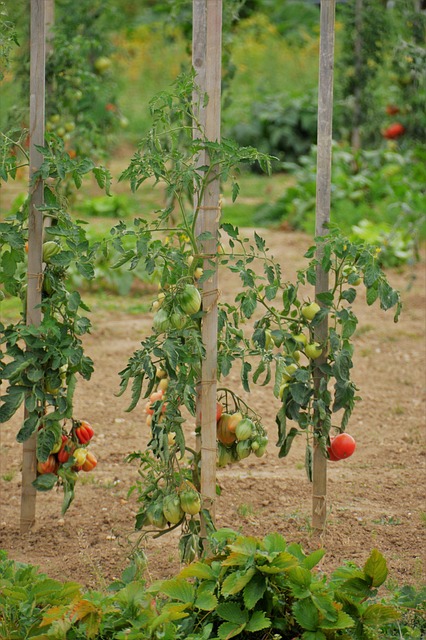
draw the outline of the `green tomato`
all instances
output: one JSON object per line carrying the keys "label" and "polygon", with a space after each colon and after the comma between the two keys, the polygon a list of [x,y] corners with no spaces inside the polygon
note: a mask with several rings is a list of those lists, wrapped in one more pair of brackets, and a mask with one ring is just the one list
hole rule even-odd
{"label": "green tomato", "polygon": [[97,58],[94,63],[94,67],[97,72],[101,74],[105,72],[110,68],[112,64],[111,60],[107,57],[106,56],[102,56],[98,58]]}
{"label": "green tomato", "polygon": [[304,346],[307,344],[307,337],[302,333],[297,334],[293,335],[293,339],[298,343]]}
{"label": "green tomato", "polygon": [[290,364],[284,368],[282,380],[286,381],[290,380],[293,375],[298,368],[298,366],[296,363],[292,363]]}
{"label": "green tomato", "polygon": [[177,294],[177,301],[179,305],[186,314],[191,315],[196,313],[200,310],[201,306],[201,295],[198,289],[193,285],[187,283],[181,293]]}
{"label": "green tomato", "polygon": [[236,425],[235,434],[238,440],[238,441],[242,441],[247,440],[252,437],[253,432],[255,428],[254,424],[249,418],[245,418]]}
{"label": "green tomato", "polygon": [[304,318],[305,318],[310,321],[313,320],[316,315],[320,310],[320,306],[315,302],[313,302],[303,307],[301,312]]}
{"label": "green tomato", "polygon": [[306,345],[305,350],[307,357],[313,360],[318,358],[322,353],[322,350],[319,343],[318,342],[314,342]]}

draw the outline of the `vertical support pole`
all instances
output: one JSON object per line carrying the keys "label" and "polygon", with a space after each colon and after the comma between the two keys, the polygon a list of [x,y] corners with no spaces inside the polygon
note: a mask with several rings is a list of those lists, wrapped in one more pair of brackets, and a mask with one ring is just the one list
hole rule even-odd
{"label": "vertical support pole", "polygon": [[355,0],[355,33],[354,58],[355,78],[357,78],[354,91],[354,102],[353,123],[352,138],[351,142],[354,149],[360,149],[361,145],[360,125],[361,121],[361,102],[363,89],[361,85],[362,59],[362,47],[363,43],[362,32],[362,22],[363,0]]}
{"label": "vertical support pole", "polygon": [[[217,270],[203,284],[202,289],[204,317],[202,323],[202,338],[206,353],[202,366],[201,393],[201,490],[204,505],[215,519],[216,469],[217,446],[216,441],[217,348],[218,306],[217,308],[218,286]],[[222,35],[222,0],[194,0],[194,28],[197,24],[201,30],[200,39],[194,34],[194,60],[200,94],[202,104],[204,92],[208,97],[208,103],[198,111],[206,140],[220,141],[221,101],[221,57]],[[197,234],[210,231],[211,239],[202,242],[202,254],[211,257],[205,259],[205,269],[211,269],[211,261],[217,252],[217,240],[220,217],[220,182],[218,172],[213,166],[211,172],[211,179],[200,202],[195,203],[199,211],[198,215]]]}
{"label": "vertical support pole", "polygon": [[[45,0],[31,0],[30,55],[30,192],[28,230],[28,276],[26,318],[27,324],[39,325],[41,321],[41,311],[39,307],[41,301],[42,271],[43,215],[38,209],[43,203],[43,184],[41,180],[33,181],[34,174],[40,167],[42,163],[42,155],[36,150],[35,145],[44,145],[45,99]],[[32,435],[23,445],[23,456],[20,531],[27,532],[35,522],[36,490],[31,484],[36,477],[36,436]]]}
{"label": "vertical support pole", "polygon": [[[333,93],[334,51],[335,31],[335,0],[321,0],[319,77],[318,96],[317,176],[316,193],[316,237],[324,235],[328,232],[327,226],[330,219],[332,131]],[[327,492],[327,460],[318,445],[314,440],[313,457],[313,486],[312,527],[319,529],[324,529],[327,510],[326,496]],[[315,293],[317,295],[329,289],[328,274],[319,266],[317,267]],[[317,327],[315,333],[315,339],[319,342],[325,342],[328,335],[328,322],[326,317]],[[322,373],[316,368],[314,373],[316,392],[318,389]],[[319,358],[317,362],[319,366],[325,359],[325,355]],[[321,261],[321,255],[317,254],[317,258]]]}

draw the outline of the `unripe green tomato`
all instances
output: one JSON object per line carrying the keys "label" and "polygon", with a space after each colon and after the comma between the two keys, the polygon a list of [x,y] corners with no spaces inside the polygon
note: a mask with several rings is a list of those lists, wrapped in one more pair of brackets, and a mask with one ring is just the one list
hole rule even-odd
{"label": "unripe green tomato", "polygon": [[201,295],[198,289],[194,285],[186,284],[182,292],[177,295],[177,300],[179,305],[186,314],[191,315],[198,312],[201,307]]}
{"label": "unripe green tomato", "polygon": [[61,245],[54,241],[47,241],[43,243],[43,248],[42,259],[44,263],[49,263],[52,257],[58,254],[61,250]]}
{"label": "unripe green tomato", "polygon": [[304,346],[307,344],[307,338],[304,333],[301,333],[293,335],[293,339],[298,343]]}
{"label": "unripe green tomato", "polygon": [[163,513],[167,521],[173,524],[178,524],[183,517],[184,513],[181,507],[179,495],[175,494],[166,495],[163,501]]}
{"label": "unripe green tomato", "polygon": [[196,490],[190,489],[186,489],[181,491],[179,495],[180,499],[180,503],[182,510],[186,513],[190,515],[195,515],[201,511],[201,499],[200,495]]}
{"label": "unripe green tomato", "polygon": [[298,368],[298,365],[295,363],[291,363],[284,368],[283,373],[282,380],[286,381],[290,380],[293,375]]}
{"label": "unripe green tomato", "polygon": [[280,400],[282,400],[285,392],[287,388],[288,389],[290,385],[286,382],[280,386],[278,395]]}
{"label": "unripe green tomato", "polygon": [[315,302],[313,302],[303,307],[301,312],[303,316],[304,317],[308,320],[313,320],[316,315],[320,310],[320,306]]}
{"label": "unripe green tomato", "polygon": [[174,311],[171,316],[170,319],[170,323],[172,327],[178,330],[182,329],[186,325],[188,320],[188,316],[183,314],[178,311]]}
{"label": "unripe green tomato", "polygon": [[254,429],[254,424],[249,418],[245,418],[236,425],[235,434],[239,442],[240,441],[244,441],[249,439],[252,437]]}
{"label": "unripe green tomato", "polygon": [[305,350],[305,352],[308,358],[312,359],[316,359],[322,354],[322,350],[318,342],[314,342],[306,345]]}
{"label": "unripe green tomato", "polygon": [[245,440],[238,442],[236,446],[236,451],[238,460],[241,460],[249,456],[251,452],[251,441],[249,440]]}
{"label": "unripe green tomato", "polygon": [[165,309],[162,308],[155,314],[153,322],[153,327],[156,332],[161,333],[167,331],[170,327],[169,312]]}

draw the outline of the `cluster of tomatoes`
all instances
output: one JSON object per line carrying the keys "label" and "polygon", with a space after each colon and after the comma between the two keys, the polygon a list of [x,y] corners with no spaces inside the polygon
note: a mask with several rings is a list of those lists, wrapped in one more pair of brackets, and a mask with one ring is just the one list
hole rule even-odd
{"label": "cluster of tomatoes", "polygon": [[[405,129],[404,125],[399,122],[393,122],[381,132],[385,139],[392,140],[396,139],[400,137],[405,133]],[[386,115],[393,116],[397,114],[401,111],[399,107],[395,105],[390,104],[386,106]]]}
{"label": "cluster of tomatoes", "polygon": [[227,465],[241,460],[247,457],[252,453],[257,457],[262,457],[266,450],[268,439],[265,431],[260,423],[256,423],[247,416],[245,416],[239,411],[232,413],[223,412],[223,406],[218,401],[216,414],[217,428],[217,463],[218,467],[223,467]]}
{"label": "cluster of tomatoes", "polygon": [[202,503],[200,494],[192,483],[185,479],[178,487],[168,487],[164,493],[159,487],[151,496],[150,503],[146,509],[145,514],[145,524],[151,525],[159,529],[163,529],[167,525],[176,525],[182,522],[187,515],[192,516],[197,515],[201,510]]}
{"label": "cluster of tomatoes", "polygon": [[37,465],[38,474],[41,475],[50,473],[57,474],[58,470],[61,465],[66,465],[76,472],[83,471],[88,472],[94,469],[97,464],[97,460],[94,454],[88,450],[87,446],[92,439],[94,431],[89,422],[85,420],[78,421],[74,421],[70,434],[63,433],[53,447],[47,459],[43,462],[39,461]]}

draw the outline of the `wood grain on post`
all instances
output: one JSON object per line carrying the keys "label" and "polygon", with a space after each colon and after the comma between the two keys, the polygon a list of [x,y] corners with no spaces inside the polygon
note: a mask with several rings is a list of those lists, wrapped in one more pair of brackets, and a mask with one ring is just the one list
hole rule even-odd
{"label": "wood grain on post", "polygon": [[[316,237],[328,234],[328,224],[330,219],[331,173],[332,140],[333,86],[335,25],[335,0],[321,0],[319,77],[318,94],[318,121],[317,156],[316,213]],[[312,526],[317,529],[324,529],[327,511],[327,460],[321,449],[314,441],[313,454],[313,487]],[[322,268],[317,266],[315,293],[316,295],[329,290],[328,274]],[[326,317],[318,326],[315,331],[315,340],[321,343],[327,341],[328,331],[328,322]],[[317,391],[322,373],[316,368],[314,372],[316,392]],[[319,366],[325,359],[325,354],[316,360]],[[317,258],[321,260],[321,255],[317,253]]]}
{"label": "wood grain on post", "polygon": [[[218,309],[217,305],[218,287],[217,270],[213,275],[203,283],[202,290],[204,315],[202,322],[202,338],[206,352],[202,365],[201,394],[201,490],[204,507],[208,509],[213,519],[215,518],[216,472],[216,458],[217,454],[216,431],[217,358],[217,343]],[[194,0],[194,28],[197,24],[201,32],[194,36],[193,58],[197,74],[196,81],[199,86],[200,95],[196,99],[203,101],[203,95],[207,93],[208,103],[198,112],[206,140],[220,141],[221,99],[221,55],[222,33],[222,0]],[[196,233],[209,232],[213,238],[202,243],[202,252],[209,256],[217,254],[217,240],[220,217],[220,180],[213,167],[211,181],[205,191],[201,202],[195,204],[199,207],[199,218]],[[207,258],[204,265],[205,269],[211,269],[211,263]]]}
{"label": "wood grain on post", "polygon": [[[41,311],[39,307],[41,300],[42,276],[43,214],[37,209],[43,204],[43,184],[41,180],[33,182],[33,175],[40,168],[43,158],[34,145],[44,145],[45,99],[45,31],[46,27],[45,16],[45,0],[31,0],[30,53],[30,128],[29,132],[30,150],[30,197],[28,227],[28,256],[26,324],[40,325],[41,319]],[[35,522],[36,490],[32,484],[36,477],[36,436],[32,435],[23,445],[23,456],[20,529],[22,533],[28,531]]]}

